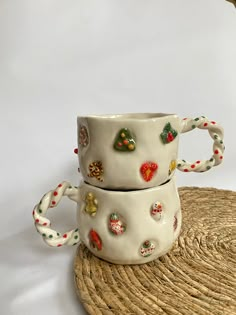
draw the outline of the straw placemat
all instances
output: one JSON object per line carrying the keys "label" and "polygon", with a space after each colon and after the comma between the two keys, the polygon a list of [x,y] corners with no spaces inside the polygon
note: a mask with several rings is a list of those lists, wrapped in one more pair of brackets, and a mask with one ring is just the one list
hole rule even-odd
{"label": "straw placemat", "polygon": [[74,269],[76,290],[80,299],[88,313],[93,315],[130,314],[135,315],[156,314],[201,314],[205,315],[236,314],[236,266],[235,262],[236,254],[236,192],[207,188],[189,188],[185,187],[179,189],[181,200],[183,216],[182,232],[172,250],[164,256],[152,262],[141,265],[113,265],[95,257],[81,244],[78,249],[74,264]]}

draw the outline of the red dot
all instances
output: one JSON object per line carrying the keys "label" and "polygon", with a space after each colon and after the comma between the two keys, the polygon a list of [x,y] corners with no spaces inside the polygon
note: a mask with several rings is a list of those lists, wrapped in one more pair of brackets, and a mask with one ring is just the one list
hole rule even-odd
{"label": "red dot", "polygon": [[205,128],[208,124],[209,123],[204,123]]}
{"label": "red dot", "polygon": [[46,222],[42,224],[45,226],[48,224]]}
{"label": "red dot", "polygon": [[188,172],[189,170],[188,169],[184,169],[184,172]]}
{"label": "red dot", "polygon": [[62,184],[59,184],[58,187],[62,187]]}
{"label": "red dot", "polygon": [[216,124],[216,122],[215,121],[211,121],[212,124]]}
{"label": "red dot", "polygon": [[200,164],[202,162],[199,160],[195,162],[198,164]]}
{"label": "red dot", "polygon": [[37,219],[34,221],[38,223],[39,221],[39,219]]}
{"label": "red dot", "polygon": [[195,168],[195,165],[193,164],[192,163],[191,168]]}
{"label": "red dot", "polygon": [[75,148],[74,151],[75,154],[78,154],[78,148]]}
{"label": "red dot", "polygon": [[64,233],[63,238],[67,238],[67,234],[65,234]]}
{"label": "red dot", "polygon": [[220,152],[217,150],[215,150],[214,153],[217,154]]}
{"label": "red dot", "polygon": [[223,156],[220,156],[220,159],[223,159]]}
{"label": "red dot", "polygon": [[63,244],[58,244],[57,247],[61,247],[62,245]]}
{"label": "red dot", "polygon": [[34,216],[35,212],[34,209],[32,213]]}
{"label": "red dot", "polygon": [[183,120],[187,120],[187,118],[183,118]]}
{"label": "red dot", "polygon": [[57,203],[54,201],[52,201],[52,205],[55,205]]}
{"label": "red dot", "polygon": [[54,191],[53,195],[56,196],[58,195],[58,192],[56,191]]}

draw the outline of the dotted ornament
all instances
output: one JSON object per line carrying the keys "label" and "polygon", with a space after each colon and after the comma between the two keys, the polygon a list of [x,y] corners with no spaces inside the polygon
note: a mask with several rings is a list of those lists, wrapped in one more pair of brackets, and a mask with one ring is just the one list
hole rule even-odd
{"label": "dotted ornament", "polygon": [[91,231],[90,229],[89,235],[90,243],[92,247],[93,248],[99,251],[102,250],[102,242],[100,237],[96,231],[92,229]]}
{"label": "dotted ornament", "polygon": [[93,193],[89,192],[89,194],[88,192],[85,198],[85,202],[86,204],[85,209],[86,213],[87,213],[92,216],[95,216],[97,212],[98,206],[98,202]]}
{"label": "dotted ornament", "polygon": [[101,182],[103,182],[103,178],[102,176],[104,172],[103,168],[102,163],[101,161],[95,161],[89,164],[89,172],[88,177],[94,177]]}
{"label": "dotted ornament", "polygon": [[51,222],[46,217],[46,215],[48,208],[53,208],[57,206],[63,196],[68,196],[72,200],[77,201],[78,192],[78,188],[74,186],[67,182],[63,182],[58,185],[56,189],[50,191],[44,195],[39,203],[35,207],[33,211],[33,218],[35,222],[35,226],[37,230],[42,236],[44,241],[49,245],[55,247],[60,247],[63,245],[75,245],[79,243],[80,239],[78,229],[74,229],[66,233],[62,234],[52,229],[51,228]]}
{"label": "dotted ornament", "polygon": [[154,203],[153,204],[151,208],[151,214],[153,218],[157,221],[159,221],[161,218],[163,210],[162,204],[158,201],[157,201]]}
{"label": "dotted ornament", "polygon": [[160,136],[163,143],[166,144],[170,143],[177,137],[178,133],[175,129],[173,129],[170,122],[168,122],[165,126],[163,130],[163,131]]}
{"label": "dotted ornament", "polygon": [[79,144],[83,146],[84,147],[86,147],[87,146],[89,142],[89,138],[87,129],[83,124],[81,127],[80,125],[79,134]]}
{"label": "dotted ornament", "polygon": [[182,121],[182,133],[188,132],[196,128],[202,129],[204,130],[208,130],[210,137],[214,140],[213,147],[213,154],[209,160],[198,160],[193,163],[191,163],[185,160],[177,160],[177,167],[180,171],[187,172],[192,172],[190,171],[199,172],[204,172],[210,170],[214,166],[221,164],[223,160],[223,156],[225,148],[223,140],[223,131],[222,127],[218,125],[215,121],[209,121],[206,117],[202,116],[194,119],[188,118],[184,118]]}
{"label": "dotted ornament", "polygon": [[135,144],[135,140],[133,138],[129,129],[125,128],[124,128],[120,130],[115,140],[114,144],[114,148],[119,151],[123,152],[127,152],[134,151],[136,146]]}
{"label": "dotted ornament", "polygon": [[158,168],[158,165],[154,162],[146,162],[142,164],[140,168],[140,172],[144,180],[147,182],[151,181],[151,180],[153,177]]}
{"label": "dotted ornament", "polygon": [[142,244],[140,251],[140,254],[144,257],[148,257],[152,255],[155,250],[155,246],[151,241],[147,240]]}
{"label": "dotted ornament", "polygon": [[175,170],[177,166],[177,161],[176,160],[172,160],[170,163],[169,168],[168,175],[171,176]]}
{"label": "dotted ornament", "polygon": [[109,228],[112,233],[116,235],[120,235],[124,233],[126,229],[126,225],[123,222],[118,213],[112,213],[110,217],[109,224]]}

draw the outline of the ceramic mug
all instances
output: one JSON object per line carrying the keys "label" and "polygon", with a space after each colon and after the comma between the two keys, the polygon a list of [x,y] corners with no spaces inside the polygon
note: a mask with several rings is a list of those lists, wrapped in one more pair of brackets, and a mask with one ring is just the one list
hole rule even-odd
{"label": "ceramic mug", "polygon": [[[81,242],[96,256],[101,258],[109,262],[119,264],[142,264],[153,260],[169,251],[179,234],[182,220],[180,202],[174,177],[166,183],[160,186],[143,190],[125,191],[119,191],[105,190],[82,182],[80,186],[76,187],[67,182],[63,182],[57,186],[57,188],[44,195],[39,204],[35,206],[33,213],[36,228],[48,245],[59,247],[63,245],[75,245]],[[62,234],[52,229],[50,221],[46,217],[47,209],[57,206],[63,196],[67,196],[78,203],[77,212],[77,228],[66,233]]]}
{"label": "ceramic mug", "polygon": [[[80,170],[85,181],[95,186],[112,189],[142,189],[160,185],[172,177],[176,168],[184,172],[204,172],[221,163],[223,158],[224,147],[223,140],[223,129],[216,122],[209,120],[203,116],[194,119],[190,118],[180,119],[177,115],[171,114],[142,113],[138,114],[111,115],[78,117],[78,150]],[[196,129],[208,130],[210,136],[213,140],[213,155],[207,160],[197,160],[193,162],[189,162],[177,159],[178,153],[179,134]]]}

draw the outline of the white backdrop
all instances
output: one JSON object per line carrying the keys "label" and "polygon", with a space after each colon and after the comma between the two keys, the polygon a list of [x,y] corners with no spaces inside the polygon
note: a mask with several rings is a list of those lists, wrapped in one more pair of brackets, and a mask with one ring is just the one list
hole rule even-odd
{"label": "white backdrop", "polygon": [[[76,145],[76,115],[133,112],[168,112],[193,117],[203,114],[224,126],[226,148],[224,164],[204,174],[183,174],[178,172],[178,185],[209,186],[235,190],[236,171],[235,166],[236,152],[235,148],[236,82],[236,11],[233,5],[223,0],[148,0],[123,1],[103,0],[96,1],[80,0],[44,0],[40,1],[26,0],[0,0],[0,57],[1,179],[1,210],[0,271],[1,285],[0,294],[1,314],[34,315],[46,313],[51,315],[86,314],[74,293],[72,265],[75,248],[52,249],[46,246],[35,231],[31,215],[33,207],[45,192],[55,187],[61,180],[66,179],[74,184],[78,184],[77,159],[73,152]],[[179,157],[192,160],[211,157],[212,143],[206,132],[196,130],[188,135],[182,135]],[[58,210],[52,210],[50,215],[57,228],[65,231],[75,226],[75,205],[68,201],[63,201]]]}

